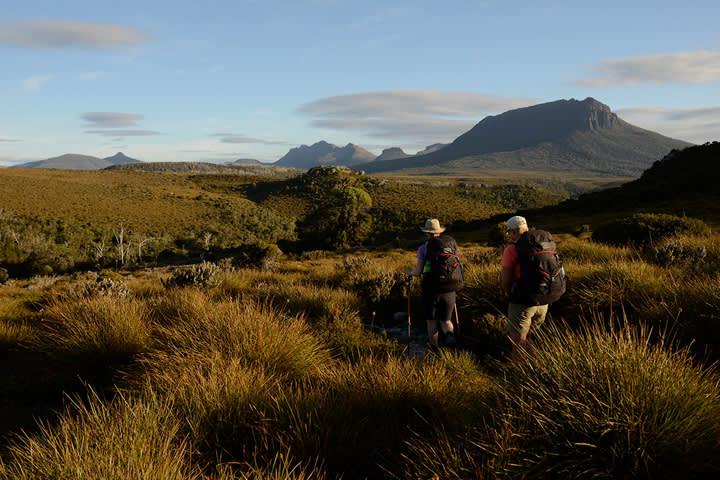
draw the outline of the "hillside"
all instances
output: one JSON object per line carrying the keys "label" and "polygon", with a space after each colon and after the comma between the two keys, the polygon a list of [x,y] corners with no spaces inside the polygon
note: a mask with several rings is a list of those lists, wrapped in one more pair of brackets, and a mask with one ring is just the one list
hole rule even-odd
{"label": "hillside", "polygon": [[138,163],[141,161],[125,156],[121,151],[113,156],[104,158],[103,159],[91,156],[78,154],[65,154],[60,156],[38,161],[29,162],[22,164],[13,166],[12,168],[48,168],[63,169],[86,170],[94,170],[106,168],[115,165],[121,165],[131,163]]}
{"label": "hillside", "polygon": [[151,172],[199,173],[204,174],[256,175],[270,177],[280,177],[284,178],[300,174],[299,170],[288,167],[277,167],[268,165],[243,163],[219,164],[203,162],[145,162],[139,163],[127,164],[107,167],[108,170],[131,170]]}
{"label": "hillside", "polygon": [[720,182],[720,142],[713,142],[678,150],[674,150],[655,163],[637,179],[617,187],[581,195],[578,199],[566,200],[558,205],[524,212],[539,224],[550,226],[567,231],[572,231],[587,223],[592,228],[614,218],[640,212],[657,213],[665,213],[698,218],[713,226],[720,226],[720,191],[717,187]]}
{"label": "hillside", "polygon": [[375,155],[361,147],[349,143],[344,147],[339,147],[324,141],[320,141],[310,146],[303,145],[292,149],[285,155],[272,165],[278,166],[291,167],[306,170],[316,166],[326,165],[333,166],[353,166],[373,161],[376,157]]}
{"label": "hillside", "polygon": [[531,173],[537,175],[557,174],[564,175],[570,174],[595,176],[636,177],[669,150],[691,145],[632,125],[622,120],[605,105],[592,98],[582,100],[562,100],[509,111],[497,116],[488,116],[470,130],[442,149],[420,156],[371,163],[359,166],[369,173],[390,172],[397,174],[427,174],[444,175],[460,172],[466,173],[496,171]]}

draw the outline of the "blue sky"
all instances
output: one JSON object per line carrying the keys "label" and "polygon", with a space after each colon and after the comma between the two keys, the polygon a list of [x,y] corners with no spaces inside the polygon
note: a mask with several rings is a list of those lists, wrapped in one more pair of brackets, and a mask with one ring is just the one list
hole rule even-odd
{"label": "blue sky", "polygon": [[0,15],[0,166],[74,153],[105,157],[120,151],[144,161],[231,161],[242,157],[274,162],[292,148],[323,140],[342,146],[351,142],[379,155],[384,148],[399,147],[412,154],[436,142],[450,142],[485,117],[516,108],[561,99],[595,97],[632,124],[695,143],[720,139],[720,7],[718,0],[656,1],[441,1],[343,0],[125,1],[121,2],[5,0]]}

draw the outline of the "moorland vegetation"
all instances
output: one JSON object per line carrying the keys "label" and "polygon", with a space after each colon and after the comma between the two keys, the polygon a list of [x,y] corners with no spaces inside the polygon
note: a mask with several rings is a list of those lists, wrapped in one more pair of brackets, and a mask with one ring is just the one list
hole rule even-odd
{"label": "moorland vegetation", "polygon": [[[296,239],[287,239],[299,249],[276,250],[258,265],[207,256],[197,265],[149,263],[131,269],[129,263],[59,275],[37,275],[8,278],[0,289],[0,335],[3,360],[0,478],[294,479],[431,478],[455,479],[516,478],[712,478],[720,472],[720,377],[713,362],[720,358],[720,241],[713,218],[691,219],[648,202],[632,225],[640,225],[632,238],[596,235],[603,224],[621,224],[638,211],[603,216],[580,209],[573,219],[567,205],[558,208],[558,223],[530,223],[553,231],[569,277],[567,294],[551,308],[551,317],[537,336],[537,350],[515,362],[506,361],[505,300],[499,284],[501,246],[495,213],[517,210],[511,205],[491,205],[476,217],[463,217],[468,202],[504,197],[500,190],[453,185],[430,190],[451,202],[456,193],[457,218],[445,220],[460,241],[467,283],[458,300],[460,339],[456,349],[412,357],[404,341],[387,334],[401,311],[421,312],[418,283],[408,285],[402,271],[413,262],[420,220],[436,212],[413,206],[413,195],[427,187],[394,183],[336,170],[320,170],[286,181],[254,179],[243,183],[219,176],[181,178],[210,198],[232,195],[279,217],[311,222],[319,200],[333,199],[335,226],[354,221],[361,227],[368,214],[378,227],[376,207],[392,211],[392,203],[377,193],[387,185],[401,193],[391,196],[400,213],[387,236],[369,232],[363,249],[308,249]],[[412,313],[413,330],[422,331],[423,319]],[[481,242],[474,221],[485,221]],[[547,209],[539,209],[537,218],[553,218]]]}

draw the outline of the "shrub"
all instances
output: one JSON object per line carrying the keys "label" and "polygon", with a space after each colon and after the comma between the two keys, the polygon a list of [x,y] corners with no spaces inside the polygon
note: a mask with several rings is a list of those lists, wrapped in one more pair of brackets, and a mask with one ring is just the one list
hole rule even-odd
{"label": "shrub", "polygon": [[720,243],[716,237],[702,237],[682,235],[666,238],[647,251],[648,257],[657,264],[666,267],[677,267],[696,272],[710,273],[720,269]]}
{"label": "shrub", "polygon": [[126,282],[121,279],[117,280],[110,276],[100,276],[94,281],[85,282],[70,288],[68,292],[70,296],[79,297],[87,297],[104,295],[119,298],[129,297],[131,293]]}
{"label": "shrub", "polygon": [[190,286],[204,288],[213,288],[219,286],[221,282],[220,275],[222,271],[217,265],[211,262],[203,261],[203,262],[188,268],[177,270],[173,273],[170,279],[163,281],[163,285],[167,288]]}
{"label": "shrub", "polygon": [[243,245],[238,248],[233,261],[233,265],[243,268],[254,268],[266,271],[272,271],[277,268],[279,259],[283,253],[275,244],[252,243]]}
{"label": "shrub", "polygon": [[629,217],[623,217],[611,222],[602,225],[595,229],[592,236],[593,240],[616,245],[623,245],[627,244],[642,245],[655,242],[672,235],[685,234],[706,235],[710,233],[710,229],[702,220],[686,217],[681,217],[665,214],[636,214]]}

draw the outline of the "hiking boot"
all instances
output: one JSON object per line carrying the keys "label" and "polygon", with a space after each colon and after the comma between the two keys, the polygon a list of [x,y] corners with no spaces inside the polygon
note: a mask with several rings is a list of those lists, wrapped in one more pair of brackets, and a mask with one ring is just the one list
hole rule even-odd
{"label": "hiking boot", "polygon": [[444,338],[444,345],[447,346],[455,346],[456,344],[456,338],[454,334],[454,332],[446,332]]}

